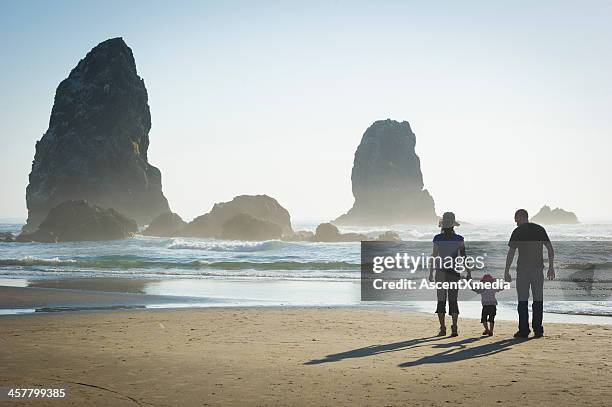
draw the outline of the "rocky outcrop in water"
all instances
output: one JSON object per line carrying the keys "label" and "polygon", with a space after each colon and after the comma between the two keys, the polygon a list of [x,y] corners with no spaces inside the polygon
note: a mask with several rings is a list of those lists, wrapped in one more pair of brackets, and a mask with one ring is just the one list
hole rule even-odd
{"label": "rocky outcrop in water", "polygon": [[353,207],[345,214],[336,219],[333,223],[343,225],[376,225],[413,223],[420,224],[430,224],[439,221],[435,213],[433,198],[424,187],[419,157],[415,153],[416,138],[407,121],[399,122],[388,119],[374,122],[365,132],[355,154],[351,178],[352,182],[352,189],[355,200]]}
{"label": "rocky outcrop in water", "polygon": [[222,227],[221,238],[229,240],[258,241],[280,239],[282,234],[282,228],[275,223],[265,220],[258,219],[246,213],[242,213],[233,217],[224,223]]}
{"label": "rocky outcrop in water", "polygon": [[382,234],[378,236],[377,241],[401,241],[401,239],[398,233],[393,231],[387,231]]}
{"label": "rocky outcrop in water", "polygon": [[210,212],[196,218],[181,230],[177,232],[176,236],[197,237],[218,237],[222,236],[224,224],[231,219],[240,214],[246,214],[258,220],[270,222],[279,226],[283,235],[291,235],[293,232],[291,224],[289,212],[278,203],[275,199],[265,195],[243,195],[235,197],[231,202],[216,203]]}
{"label": "rocky outcrop in water", "polygon": [[9,232],[0,232],[0,242],[14,242],[15,240],[15,236],[13,233]]}
{"label": "rocky outcrop in water", "polygon": [[172,236],[188,224],[176,213],[169,212],[158,216],[154,219],[142,233],[144,236],[158,236],[156,237]]}
{"label": "rocky outcrop in water", "polygon": [[536,215],[531,218],[531,221],[535,223],[546,224],[575,224],[579,223],[577,216],[572,212],[566,211],[560,208],[551,209],[548,205],[544,205]]}
{"label": "rocky outcrop in water", "polygon": [[314,242],[351,242],[370,241],[374,240],[379,241],[400,241],[401,239],[398,233],[393,231],[386,231],[374,238],[370,232],[370,236],[364,234],[351,232],[349,233],[341,233],[337,227],[330,223],[322,223],[317,226],[315,233],[305,230],[298,231],[290,235],[283,235],[281,240],[299,242],[299,241]]}
{"label": "rocky outcrop in water", "polygon": [[314,237],[313,236],[312,241],[317,242],[356,242],[360,241],[369,240],[367,236],[363,234],[355,233],[346,233],[342,234],[337,227],[330,223],[323,223],[317,226]]}
{"label": "rocky outcrop in water", "polygon": [[169,211],[168,203],[162,192],[160,171],[148,163],[149,132],[151,125],[147,91],[143,81],[138,75],[132,51],[121,38],[113,38],[99,44],[90,51],[58,86],[48,128],[41,140],[36,143],[36,151],[26,191],[28,218],[24,231],[34,231],[46,216],[50,209],[67,200],[84,199],[106,208],[113,208],[143,224],[147,224],[158,215]]}
{"label": "rocky outcrop in water", "polygon": [[287,241],[291,241],[295,242],[300,241],[311,241],[315,237],[314,232],[306,230],[300,230],[288,235],[284,235],[282,236],[282,240]]}
{"label": "rocky outcrop in water", "polygon": [[43,242],[48,243],[72,241],[100,241],[124,239],[136,233],[138,229],[136,222],[119,213],[113,209],[105,209],[82,200],[65,202],[51,209],[46,217],[40,224],[37,230],[31,233],[23,233],[17,237],[18,242]]}

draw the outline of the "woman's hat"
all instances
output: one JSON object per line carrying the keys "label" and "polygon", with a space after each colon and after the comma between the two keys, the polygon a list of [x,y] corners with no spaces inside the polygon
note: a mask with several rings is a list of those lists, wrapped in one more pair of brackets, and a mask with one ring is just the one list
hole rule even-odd
{"label": "woman's hat", "polygon": [[460,225],[455,219],[455,214],[452,212],[445,212],[442,218],[439,222],[439,227],[444,228],[452,228],[450,227],[460,226]]}

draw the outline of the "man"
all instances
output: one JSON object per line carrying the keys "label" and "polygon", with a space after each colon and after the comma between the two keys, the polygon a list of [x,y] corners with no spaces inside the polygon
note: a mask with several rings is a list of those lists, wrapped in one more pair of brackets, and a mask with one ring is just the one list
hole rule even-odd
{"label": "man", "polygon": [[527,338],[530,332],[529,327],[528,301],[530,288],[533,296],[532,309],[532,326],[536,339],[543,336],[542,320],[543,316],[543,286],[544,278],[543,271],[544,267],[543,252],[543,246],[548,250],[549,267],[547,275],[549,280],[553,280],[555,276],[554,265],[554,249],[544,228],[528,221],[528,212],[522,208],[516,211],[514,219],[518,227],[513,232],[508,243],[509,249],[507,255],[505,271],[505,280],[511,283],[510,268],[514,259],[515,252],[518,248],[516,285],[518,300],[519,328],[513,337],[518,338]]}

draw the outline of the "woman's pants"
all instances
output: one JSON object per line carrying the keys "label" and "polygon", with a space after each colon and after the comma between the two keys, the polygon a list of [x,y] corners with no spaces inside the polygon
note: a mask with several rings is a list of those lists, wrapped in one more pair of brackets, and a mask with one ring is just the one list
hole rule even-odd
{"label": "woman's pants", "polygon": [[[448,299],[449,308],[448,315],[459,314],[458,301],[457,303],[458,293],[458,288],[453,289],[437,289],[437,307],[435,312],[439,314],[442,313],[442,314],[446,313],[446,302]],[[455,282],[459,281],[460,277],[458,274],[453,271],[436,270],[435,282]]]}

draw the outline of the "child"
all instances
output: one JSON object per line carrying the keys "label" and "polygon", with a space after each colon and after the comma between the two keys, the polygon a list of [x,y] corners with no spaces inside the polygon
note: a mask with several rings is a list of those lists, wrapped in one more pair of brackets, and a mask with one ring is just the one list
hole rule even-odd
{"label": "child", "polygon": [[[494,320],[496,313],[497,300],[496,299],[496,293],[503,290],[503,288],[497,289],[489,288],[487,289],[472,289],[477,293],[481,294],[482,311],[481,316],[481,322],[485,329],[482,335],[493,336]],[[489,274],[486,274],[482,277],[481,282],[486,283],[491,283],[495,281],[493,277]]]}

